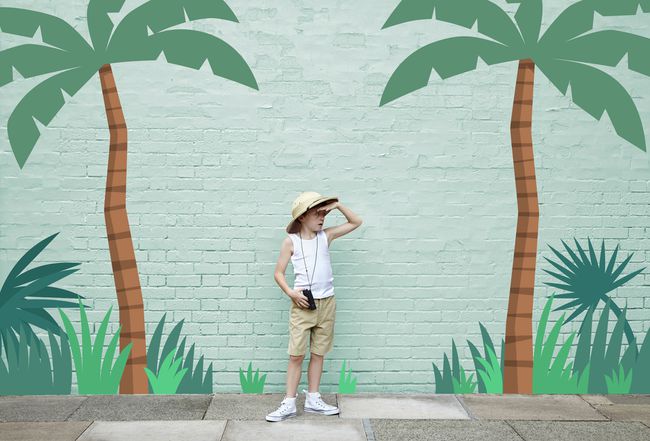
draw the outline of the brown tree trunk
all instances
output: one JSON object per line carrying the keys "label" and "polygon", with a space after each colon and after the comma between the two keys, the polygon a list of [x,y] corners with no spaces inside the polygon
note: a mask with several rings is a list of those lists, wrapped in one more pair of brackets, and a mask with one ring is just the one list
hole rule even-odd
{"label": "brown tree trunk", "polygon": [[531,128],[532,124],[532,112],[535,64],[530,58],[519,61],[510,130],[517,196],[518,214],[516,235],[506,327],[503,381],[503,393],[532,394],[533,351],[532,332],[532,319],[538,232],[539,214]]}
{"label": "brown tree trunk", "polygon": [[110,144],[104,210],[106,227],[119,310],[120,332],[120,350],[124,350],[129,343],[133,342],[120,383],[120,394],[148,394],[148,381],[144,368],[147,366],[143,300],[126,207],[127,137],[127,128],[111,67],[108,63],[100,68],[99,73],[110,134]]}

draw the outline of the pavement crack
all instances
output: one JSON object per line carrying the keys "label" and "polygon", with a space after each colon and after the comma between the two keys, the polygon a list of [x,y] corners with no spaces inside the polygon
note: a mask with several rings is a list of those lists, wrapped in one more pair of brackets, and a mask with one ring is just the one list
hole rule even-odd
{"label": "pavement crack", "polygon": [[367,418],[363,418],[362,420],[364,431],[365,432],[367,441],[376,441],[370,420]]}
{"label": "pavement crack", "polygon": [[516,429],[510,422],[509,420],[503,420],[517,435],[518,436],[524,441],[525,441],[525,439]]}
{"label": "pavement crack", "polygon": [[228,425],[230,421],[231,420],[227,419],[225,424],[220,439],[219,437],[219,441],[222,441],[225,435]]}
{"label": "pavement crack", "polygon": [[210,397],[210,401],[209,401],[207,406],[201,419],[201,420],[205,420],[205,417],[214,399],[215,394],[211,394]]}
{"label": "pavement crack", "polygon": [[79,404],[64,420],[65,421],[69,421],[69,418],[74,415],[89,398],[87,395]]}
{"label": "pavement crack", "polygon": [[454,395],[457,401],[465,411],[470,418],[472,420],[476,420],[476,418],[471,411],[462,398],[463,397],[457,396],[459,395]]}

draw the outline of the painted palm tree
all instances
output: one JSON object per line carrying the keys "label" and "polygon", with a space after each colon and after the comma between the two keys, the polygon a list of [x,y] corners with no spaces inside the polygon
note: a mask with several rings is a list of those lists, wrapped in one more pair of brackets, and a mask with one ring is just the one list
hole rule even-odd
{"label": "painted palm tree", "polygon": [[513,20],[505,11],[489,0],[401,0],[382,28],[422,19],[436,19],[470,29],[477,25],[476,31],[489,38],[462,36],[440,40],[418,49],[404,60],[390,77],[380,101],[381,106],[426,86],[433,68],[442,79],[475,70],[479,56],[488,65],[513,61],[518,62],[510,129],[518,208],[518,218],[506,325],[504,375],[504,393],[532,393],[532,319],[539,213],[531,129],[535,66],[565,95],[570,85],[572,101],[598,120],[606,111],[617,134],[645,152],[645,136],[639,114],[629,94],[620,83],[604,72],[585,63],[614,66],[627,54],[629,69],[650,76],[650,40],[634,34],[613,30],[592,31],[595,11],[601,15],[635,15],[640,5],[644,12],[650,12],[650,0],[582,0],[571,5],[562,12],[540,37],[542,14],[542,0],[507,0],[519,4]]}
{"label": "painted palm tree", "polygon": [[147,378],[144,369],[147,365],[143,300],[126,207],[127,127],[111,66],[115,63],[133,61],[156,60],[163,54],[167,62],[199,70],[207,61],[214,74],[258,90],[257,83],[248,65],[237,51],[222,40],[207,33],[186,29],[170,29],[174,26],[198,19],[212,18],[238,22],[235,14],[223,0],[149,0],[132,10],[115,26],[109,17],[110,13],[119,13],[126,0],[88,0],[87,21],[91,43],[87,42],[70,24],[54,16],[30,10],[0,7],[0,31],[31,38],[40,29],[43,44],[23,44],[0,52],[0,87],[12,82],[14,70],[26,78],[55,73],[28,92],[11,113],[7,126],[10,144],[20,168],[24,166],[40,135],[36,120],[45,125],[49,124],[65,103],[63,92],[72,97],[98,72],[100,80],[110,136],[104,211],[121,326],[120,349],[133,344],[120,385],[120,394],[146,394],[148,390]]}

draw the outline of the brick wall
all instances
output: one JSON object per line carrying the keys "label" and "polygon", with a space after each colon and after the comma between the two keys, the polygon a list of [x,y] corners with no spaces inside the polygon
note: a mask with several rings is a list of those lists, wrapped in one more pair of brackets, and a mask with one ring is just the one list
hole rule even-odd
{"label": "brick wall", "polygon": [[[476,35],[473,31],[430,20],[379,30],[397,2],[360,1],[319,4],[302,0],[267,3],[228,0],[240,23],[206,20],[185,26],[215,34],[234,46],[250,64],[261,90],[255,91],[211,75],[209,70],[194,71],[159,61],[116,64],[113,68],[129,129],[128,213],[144,295],[148,338],[164,313],[173,324],[184,318],[183,333],[214,366],[215,392],[239,392],[238,370],[250,361],[268,375],[265,392],[278,392],[284,389],[289,301],[272,279],[292,200],[303,190],[337,196],[365,221],[359,229],[332,243],[331,252],[338,308],[335,347],[326,359],[321,391],[336,391],[341,360],[350,360],[360,391],[433,392],[432,360],[439,364],[455,338],[466,368],[473,368],[465,339],[480,342],[478,320],[485,324],[496,342],[503,337],[512,262],[517,211],[509,128],[517,62],[488,66],[480,62],[476,71],[441,81],[434,72],[428,87],[381,108],[378,102],[389,75],[410,52],[429,42],[455,35]],[[23,171],[18,166],[7,142],[6,121],[19,99],[42,78],[21,80],[0,89],[0,280],[27,249],[54,232],[61,232],[37,262],[76,261],[83,265],[61,285],[86,297],[91,321],[97,325],[112,305],[111,332],[117,330],[118,318],[103,212],[108,136],[99,80],[96,76],[66,105],[42,135]],[[561,240],[606,240],[608,255],[620,243],[618,263],[634,251],[627,273],[644,266],[650,257],[647,223],[650,210],[648,155],[617,136],[606,117],[600,123],[563,97],[537,69],[533,129],[540,209],[535,325],[547,294],[549,245],[561,249]],[[627,301],[632,328],[638,336],[650,327],[650,275],[640,275],[613,295],[621,306]],[[30,8],[65,18],[86,37],[85,0],[4,0],[4,5]],[[631,92],[646,128],[650,129],[650,79],[627,70],[625,60],[616,68],[606,68]],[[650,36],[647,14],[635,17],[597,18],[595,24]],[[564,2],[546,1],[545,24],[555,17]],[[30,40],[0,34],[0,50]],[[345,221],[339,211],[328,216],[325,228]],[[125,12],[142,2],[126,1]],[[287,281],[294,282],[291,264]]]}

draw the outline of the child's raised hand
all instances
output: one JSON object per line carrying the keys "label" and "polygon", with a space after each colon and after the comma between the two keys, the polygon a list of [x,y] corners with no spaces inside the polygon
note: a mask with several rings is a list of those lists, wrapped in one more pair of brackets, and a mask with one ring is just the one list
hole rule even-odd
{"label": "child's raised hand", "polygon": [[318,208],[317,211],[318,212],[322,210],[326,212],[324,213],[327,214],[333,209],[338,207],[339,202],[337,201],[331,203]]}

